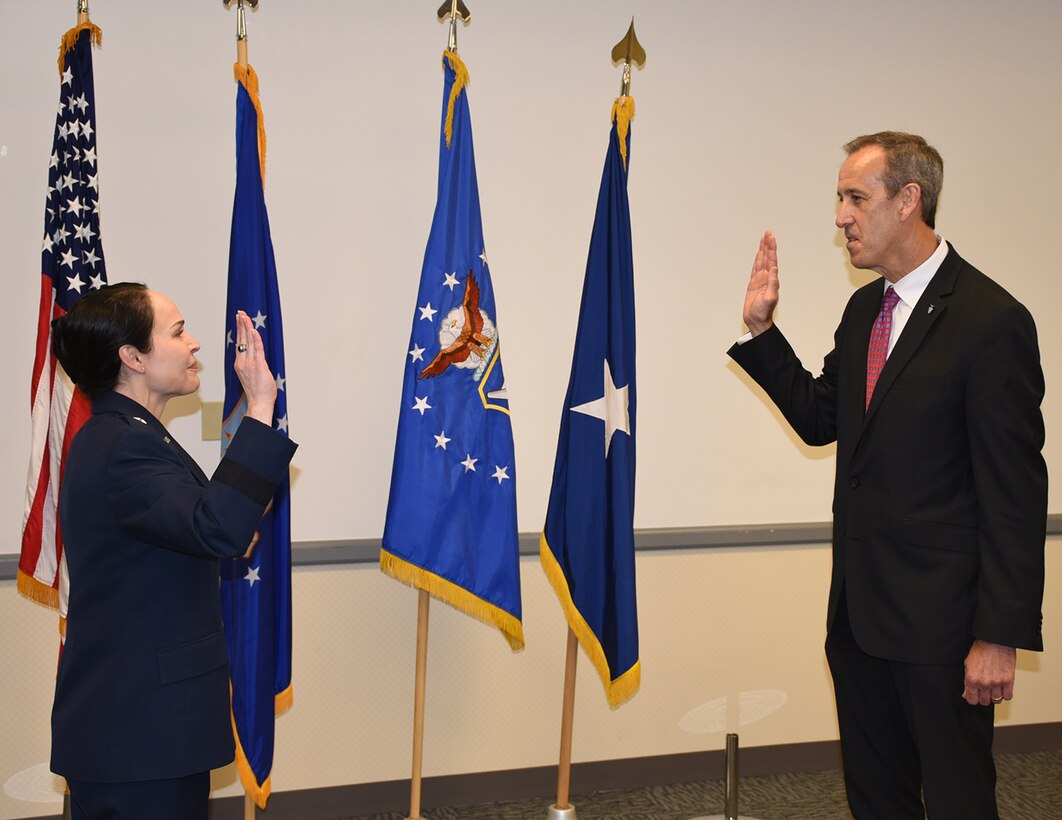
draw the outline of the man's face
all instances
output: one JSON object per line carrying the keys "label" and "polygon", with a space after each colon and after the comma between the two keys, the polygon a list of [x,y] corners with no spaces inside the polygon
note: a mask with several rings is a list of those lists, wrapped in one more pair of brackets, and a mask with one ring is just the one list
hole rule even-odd
{"label": "man's face", "polygon": [[873,269],[884,274],[891,269],[891,263],[902,250],[900,246],[901,208],[902,197],[898,195],[890,198],[882,179],[886,166],[885,151],[880,146],[872,145],[850,154],[840,168],[838,186],[839,209],[835,225],[844,231],[852,266],[861,269]]}

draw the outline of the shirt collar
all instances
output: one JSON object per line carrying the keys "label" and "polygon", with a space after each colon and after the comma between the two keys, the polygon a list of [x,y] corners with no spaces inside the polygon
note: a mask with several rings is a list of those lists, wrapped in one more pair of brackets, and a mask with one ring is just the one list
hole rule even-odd
{"label": "shirt collar", "polygon": [[937,234],[938,245],[934,252],[920,265],[894,284],[884,281],[884,287],[892,287],[904,304],[913,309],[943,262],[948,252],[948,244]]}

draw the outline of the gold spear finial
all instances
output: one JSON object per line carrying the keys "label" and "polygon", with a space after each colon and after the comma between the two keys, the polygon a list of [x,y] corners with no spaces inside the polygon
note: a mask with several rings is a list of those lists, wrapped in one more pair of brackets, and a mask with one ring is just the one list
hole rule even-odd
{"label": "gold spear finial", "polygon": [[627,34],[612,48],[611,56],[614,63],[623,62],[624,64],[621,91],[621,96],[629,96],[631,75],[631,64],[644,65],[646,58],[646,53],[636,37],[633,16]]}
{"label": "gold spear finial", "polygon": [[446,0],[439,8],[437,14],[440,20],[450,19],[449,31],[448,50],[457,53],[456,33],[457,29],[457,21],[459,17],[465,26],[469,25],[471,21],[471,15],[463,0]]}
{"label": "gold spear finial", "polygon": [[78,24],[80,25],[89,21],[89,9],[88,0],[77,0],[77,16]]}

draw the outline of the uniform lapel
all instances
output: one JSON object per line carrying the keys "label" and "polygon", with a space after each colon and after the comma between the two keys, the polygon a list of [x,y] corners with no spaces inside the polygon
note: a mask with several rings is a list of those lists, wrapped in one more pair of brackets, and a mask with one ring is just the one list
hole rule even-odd
{"label": "uniform lapel", "polygon": [[132,399],[120,393],[109,392],[100,395],[92,400],[93,413],[117,413],[128,417],[138,424],[143,424],[154,432],[172,450],[200,484],[206,486],[209,480],[197,463],[190,457],[170,434],[162,423],[144,407]]}

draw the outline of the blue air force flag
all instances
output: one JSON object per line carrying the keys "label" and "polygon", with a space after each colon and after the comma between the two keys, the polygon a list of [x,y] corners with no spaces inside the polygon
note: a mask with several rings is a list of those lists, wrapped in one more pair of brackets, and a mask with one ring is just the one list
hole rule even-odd
{"label": "blue air force flag", "polygon": [[[237,765],[245,790],[263,810],[272,788],[270,779],[274,748],[274,716],[286,710],[292,703],[290,527],[289,479],[284,478],[259,524],[249,557],[221,561],[221,604],[229,655],[232,690],[232,717],[237,750]],[[264,165],[264,137],[258,93],[258,80],[253,68],[234,67],[238,84],[236,109],[237,173],[231,233],[226,318],[225,369],[226,387],[223,414],[222,454],[247,410],[247,401],[233,368],[235,352],[235,313],[243,308],[262,337],[267,361],[274,372],[278,389],[274,412],[274,428],[288,435],[284,354],[279,289],[263,189]]]}
{"label": "blue air force flag", "polygon": [[589,250],[569,386],[562,413],[552,487],[540,549],[541,563],[563,606],[569,625],[601,676],[610,705],[614,708],[637,692],[640,681],[636,602],[633,518],[635,483],[635,434],[636,420],[634,287],[630,217],[627,190],[628,126],[635,109],[632,97],[622,97],[613,106],[611,132]]}
{"label": "blue air force flag", "polygon": [[496,307],[483,237],[467,92],[468,73],[458,55],[444,52],[445,76],[437,203],[426,248],[405,368],[393,469],[381,554],[381,570],[499,628],[514,650],[523,648],[515,490],[516,476],[512,434],[501,359]]}

